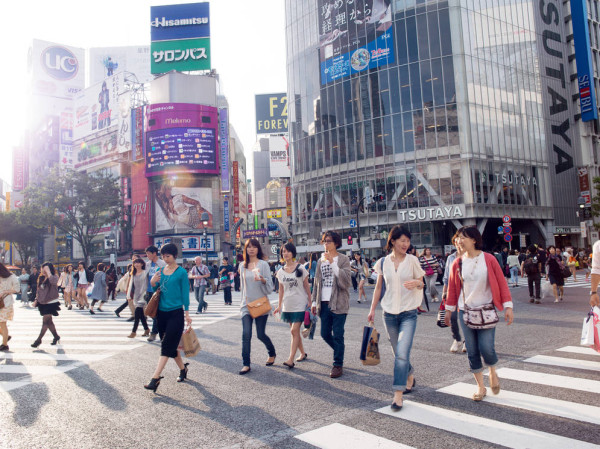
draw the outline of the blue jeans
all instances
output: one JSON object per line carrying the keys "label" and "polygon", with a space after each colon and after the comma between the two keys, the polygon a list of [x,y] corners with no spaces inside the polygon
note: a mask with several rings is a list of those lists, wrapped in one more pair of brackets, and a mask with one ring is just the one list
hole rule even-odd
{"label": "blue jeans", "polygon": [[269,357],[275,357],[276,354],[274,346],[270,338],[266,334],[265,332],[268,314],[263,315],[254,319],[248,314],[247,314],[242,317],[243,332],[242,337],[242,352],[243,366],[250,366],[251,341],[252,335],[252,321],[256,323],[257,338],[264,343],[268,351]]}
{"label": "blue jeans", "polygon": [[207,304],[204,300],[205,291],[206,289],[206,285],[194,286],[194,291],[196,300],[198,303],[198,307],[197,311],[201,314],[203,307],[204,309],[207,305]]}
{"label": "blue jeans", "polygon": [[459,311],[459,319],[463,331],[471,373],[478,373],[483,371],[482,356],[486,366],[495,366],[498,362],[498,358],[495,351],[495,328],[478,330],[469,328],[464,322],[463,317],[463,311]]}
{"label": "blue jeans", "polygon": [[515,285],[519,284],[518,283],[518,278],[519,268],[516,266],[514,266],[510,268],[511,283]]}
{"label": "blue jeans", "polygon": [[393,390],[396,391],[405,391],[408,376],[413,373],[413,368],[409,360],[417,322],[417,310],[415,309],[397,314],[390,314],[384,311],[383,318],[385,328],[395,356]]}
{"label": "blue jeans", "polygon": [[321,336],[325,341],[334,351],[334,359],[333,366],[343,366],[345,346],[344,339],[344,330],[347,314],[336,314],[330,311],[329,306],[329,302],[322,302],[321,305],[320,315],[321,321]]}

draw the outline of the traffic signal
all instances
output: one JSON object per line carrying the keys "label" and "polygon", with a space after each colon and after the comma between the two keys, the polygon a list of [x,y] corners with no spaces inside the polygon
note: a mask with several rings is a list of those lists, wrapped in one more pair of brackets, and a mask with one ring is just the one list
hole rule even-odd
{"label": "traffic signal", "polygon": [[348,246],[352,246],[353,244],[353,239],[352,235],[348,235],[347,240],[347,242]]}

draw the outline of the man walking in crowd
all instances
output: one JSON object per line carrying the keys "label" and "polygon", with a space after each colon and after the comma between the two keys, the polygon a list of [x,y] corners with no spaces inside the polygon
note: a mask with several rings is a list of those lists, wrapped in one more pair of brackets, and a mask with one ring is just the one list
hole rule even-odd
{"label": "man walking in crowd", "polygon": [[[165,267],[166,263],[158,257],[158,247],[151,245],[146,248],[145,252],[148,259],[146,263],[146,271],[148,272],[147,281],[146,302],[149,302],[154,290],[150,282],[152,278],[160,268]],[[154,318],[151,333],[147,340],[151,342],[155,340],[158,333],[158,323],[156,318]]]}
{"label": "man walking in crowd", "polygon": [[196,314],[200,314],[207,309],[208,304],[204,301],[204,297],[207,286],[207,280],[210,276],[210,271],[207,266],[202,263],[202,258],[198,256],[194,258],[195,264],[190,271],[190,279],[193,279],[194,283],[194,288],[195,298],[198,303],[198,308]]}
{"label": "man walking in crowd", "polygon": [[[527,277],[530,299],[530,303],[540,304],[541,300],[541,296],[540,292],[541,288],[541,265],[539,261],[536,246],[532,244],[528,248],[528,253],[526,258],[521,267],[521,272],[525,274]],[[535,285],[535,298],[534,295],[534,283]]]}
{"label": "man walking in crowd", "polygon": [[30,297],[29,299],[34,302],[37,295],[38,276],[39,277],[38,267],[37,266],[33,266],[31,270],[31,273],[29,277],[28,282],[30,290]]}

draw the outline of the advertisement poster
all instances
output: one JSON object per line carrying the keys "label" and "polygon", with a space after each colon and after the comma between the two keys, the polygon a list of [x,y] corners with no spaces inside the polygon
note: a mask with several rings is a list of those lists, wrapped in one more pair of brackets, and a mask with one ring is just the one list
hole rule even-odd
{"label": "advertisement poster", "polygon": [[286,93],[276,93],[274,94],[263,94],[255,96],[256,118],[256,134],[272,134],[287,133],[288,129],[288,102]]}
{"label": "advertisement poster", "polygon": [[270,171],[271,177],[276,178],[289,178],[291,174],[289,158],[289,145],[286,139],[281,136],[269,137]]}
{"label": "advertisement poster", "polygon": [[128,91],[118,95],[118,134],[117,138],[118,142],[118,152],[122,153],[131,151],[132,143],[132,133],[131,100],[131,93]]}
{"label": "advertisement poster", "polygon": [[104,136],[80,144],[78,148],[77,155],[74,165],[75,170],[88,169],[117,158],[118,157],[117,148],[117,133],[111,133]]}
{"label": "advertisement poster", "polygon": [[144,46],[97,47],[89,49],[89,72],[90,86],[101,82],[106,78],[122,71],[132,73],[139,83],[147,83],[154,79],[150,72],[150,45]]}
{"label": "advertisement poster", "polygon": [[140,160],[144,158],[144,138],[143,133],[144,111],[144,106],[140,106],[132,111],[134,118],[133,122],[135,127],[134,134],[134,150],[133,157],[135,161]]}
{"label": "advertisement poster", "polygon": [[13,170],[12,185],[13,191],[17,192],[23,190],[26,186],[25,174],[26,160],[25,152],[23,148],[18,147],[14,147],[12,152]]}
{"label": "advertisement poster", "polygon": [[233,192],[234,210],[234,214],[240,214],[239,187],[239,178],[238,165],[238,161],[233,161],[232,168],[233,174],[232,172],[233,182]]}
{"label": "advertisement poster", "polygon": [[322,85],[364,70],[381,66],[394,62],[394,56],[391,1],[382,0],[319,0],[318,18],[321,79]]}
{"label": "advertisement poster", "polygon": [[38,40],[34,40],[29,54],[30,66],[32,77],[32,92],[39,95],[70,99],[85,87],[85,49]]}
{"label": "advertisement poster", "polygon": [[150,230],[149,221],[150,214],[149,207],[149,184],[144,172],[144,163],[132,164],[130,188],[131,190],[131,216],[132,238],[132,244],[134,249],[145,248],[149,243],[149,239],[148,234]]}
{"label": "advertisement poster", "polygon": [[187,187],[173,187],[167,184],[164,184],[155,186],[154,194],[155,204],[155,232],[170,230],[175,232],[195,230],[203,230],[202,215],[203,212],[207,212],[209,217],[207,228],[213,228],[212,195],[212,190],[209,188]]}

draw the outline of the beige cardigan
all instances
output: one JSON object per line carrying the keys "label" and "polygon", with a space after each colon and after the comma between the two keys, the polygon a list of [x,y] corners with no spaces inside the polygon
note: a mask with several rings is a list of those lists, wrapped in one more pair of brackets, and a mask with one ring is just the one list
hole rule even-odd
{"label": "beige cardigan", "polygon": [[[350,267],[350,262],[348,257],[338,252],[338,259],[337,264],[339,268],[339,275],[334,277],[331,297],[329,303],[330,311],[336,314],[347,314],[349,310],[350,297],[349,289],[352,284],[351,277],[352,271]],[[316,305],[317,309],[317,314],[320,314],[321,304],[322,276],[321,269],[321,263],[322,259],[319,259],[316,268],[312,296],[312,303]]]}

